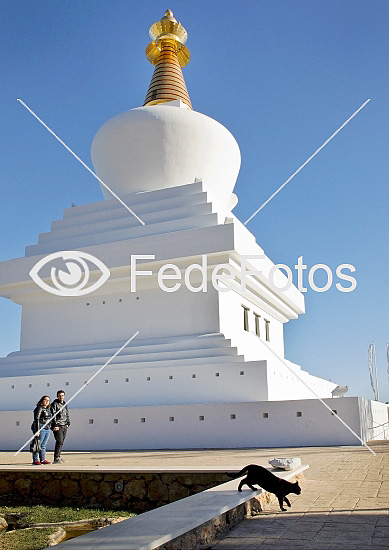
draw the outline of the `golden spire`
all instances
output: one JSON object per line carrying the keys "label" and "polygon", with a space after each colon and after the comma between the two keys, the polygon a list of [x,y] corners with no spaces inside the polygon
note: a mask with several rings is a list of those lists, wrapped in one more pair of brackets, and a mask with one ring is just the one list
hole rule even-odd
{"label": "golden spire", "polygon": [[190,61],[190,53],[184,44],[187,39],[187,33],[184,27],[175,19],[171,10],[167,10],[161,20],[152,25],[149,32],[153,41],[146,47],[146,57],[155,67],[151,82],[145,99],[144,106],[149,105],[154,105],[176,100],[182,100],[191,110],[192,107],[181,69]]}

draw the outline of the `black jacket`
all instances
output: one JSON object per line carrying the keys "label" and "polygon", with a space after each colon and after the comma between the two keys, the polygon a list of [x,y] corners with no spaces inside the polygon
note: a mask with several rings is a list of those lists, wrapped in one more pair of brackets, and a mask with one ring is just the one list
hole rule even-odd
{"label": "black jacket", "polygon": [[69,414],[66,403],[64,401],[61,405],[60,400],[56,399],[52,402],[50,409],[51,409],[51,415],[54,416],[57,411],[64,407],[58,415],[53,418],[51,425],[52,429],[56,427],[63,426],[70,426],[70,421]]}
{"label": "black jacket", "polygon": [[[52,416],[50,408],[46,408],[39,405],[34,409],[34,418],[33,422],[31,426],[32,431],[35,433],[41,428],[41,426],[51,419]],[[48,429],[50,426],[50,424],[48,424]]]}

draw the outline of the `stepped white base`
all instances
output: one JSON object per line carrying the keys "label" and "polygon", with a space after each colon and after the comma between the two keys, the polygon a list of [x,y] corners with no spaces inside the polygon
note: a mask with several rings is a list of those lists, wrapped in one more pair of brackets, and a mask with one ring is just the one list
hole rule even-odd
{"label": "stepped white base", "polygon": [[[112,361],[77,397],[77,405],[83,408],[96,407],[116,407],[210,403],[251,402],[279,399],[299,399],[312,396],[310,391],[279,361],[274,358],[246,361],[220,332],[182,337],[137,340]],[[109,359],[119,347],[119,342],[84,346],[76,346],[16,352],[0,360],[0,410],[19,410],[24,407],[33,409],[40,396],[48,394],[53,398],[58,389],[64,389],[69,399]],[[312,376],[291,363],[291,367],[322,397],[330,397],[335,384]]]}

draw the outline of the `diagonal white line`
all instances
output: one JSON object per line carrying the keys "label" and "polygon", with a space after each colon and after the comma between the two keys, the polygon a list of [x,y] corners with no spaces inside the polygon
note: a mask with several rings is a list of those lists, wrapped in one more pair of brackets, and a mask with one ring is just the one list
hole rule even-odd
{"label": "diagonal white line", "polygon": [[102,185],[136,218],[143,226],[145,223],[125,202],[113,191],[110,188],[105,182],[101,180],[93,170],[64,143],[62,139],[57,136],[38,116],[37,114],[20,99],[18,97],[17,101],[21,103],[51,134],[83,165],[99,182]]}
{"label": "diagonal white line", "polygon": [[[98,369],[79,390],[76,391],[71,398],[67,401],[65,405],[60,408],[46,423],[39,428],[39,432],[41,430],[51,423],[52,419],[56,417],[65,407],[67,405],[88,385],[108,364],[131,342],[139,333],[139,331],[136,331],[115,353],[111,358],[107,360],[105,364]],[[25,443],[13,456],[17,456],[34,438],[36,436],[34,435],[29,439]]]}
{"label": "diagonal white line", "polygon": [[342,425],[352,433],[375,457],[376,454],[356,433],[339,415],[333,413],[333,411],[317,393],[286,363],[286,361],[279,356],[264,341],[261,341],[272,354],[298,379],[318,400],[340,421]]}
{"label": "diagonal white line", "polygon": [[334,137],[353,119],[365,106],[371,99],[367,99],[338,129],[307,159],[278,189],[247,219],[244,223],[245,225],[262,209],[301,171]]}

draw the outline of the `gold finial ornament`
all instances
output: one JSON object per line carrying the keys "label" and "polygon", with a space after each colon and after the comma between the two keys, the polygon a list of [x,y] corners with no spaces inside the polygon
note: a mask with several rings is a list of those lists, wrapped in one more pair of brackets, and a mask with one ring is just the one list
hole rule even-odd
{"label": "gold finial ornament", "polygon": [[165,16],[160,20],[169,20],[175,22],[177,22],[173,15],[173,14],[172,10],[168,9],[167,11],[166,9]]}
{"label": "gold finial ornament", "polygon": [[192,107],[183,76],[181,68],[188,64],[190,59],[190,53],[188,49],[185,45],[187,38],[187,32],[180,22],[175,19],[171,10],[166,10],[165,16],[151,26],[149,33],[153,41],[146,47],[146,57],[155,67],[153,75],[146,97],[144,105],[155,105],[179,99],[182,101],[192,110]]}

